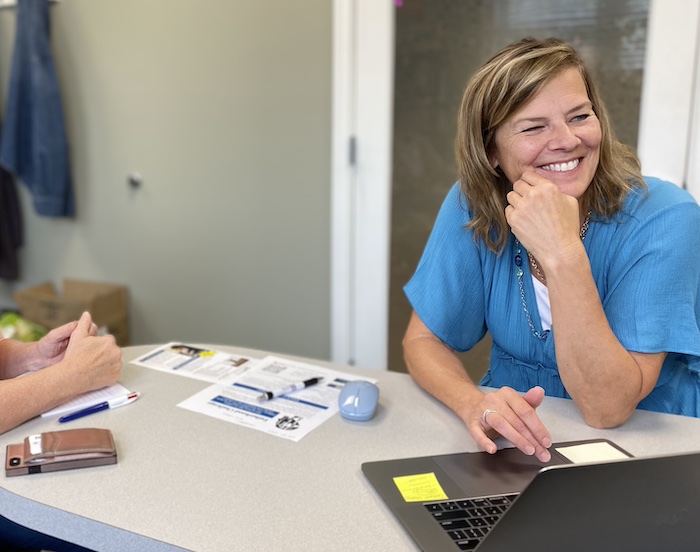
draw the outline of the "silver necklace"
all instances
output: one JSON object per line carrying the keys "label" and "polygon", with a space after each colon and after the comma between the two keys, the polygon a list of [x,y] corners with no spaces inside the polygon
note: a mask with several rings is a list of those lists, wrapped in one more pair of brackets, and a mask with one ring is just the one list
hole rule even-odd
{"label": "silver necklace", "polygon": [[[523,281],[522,257],[521,255],[522,251],[520,242],[516,237],[515,244],[515,263],[521,300],[526,318],[532,332],[538,339],[545,340],[550,331],[548,329],[541,333],[535,327],[530,314],[525,297]],[[546,278],[538,264],[536,258],[527,252],[529,262],[535,272],[536,276],[542,283],[546,285]],[[591,215],[591,211],[588,211],[581,227],[579,235],[581,240],[584,241],[589,227]]]}

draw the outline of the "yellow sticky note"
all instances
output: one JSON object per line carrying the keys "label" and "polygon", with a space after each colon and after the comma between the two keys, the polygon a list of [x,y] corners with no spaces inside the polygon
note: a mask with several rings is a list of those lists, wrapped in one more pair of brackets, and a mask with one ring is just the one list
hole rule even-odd
{"label": "yellow sticky note", "polygon": [[434,500],[444,500],[448,498],[441,486],[434,473],[426,473],[407,476],[394,477],[393,479],[405,502],[422,502]]}

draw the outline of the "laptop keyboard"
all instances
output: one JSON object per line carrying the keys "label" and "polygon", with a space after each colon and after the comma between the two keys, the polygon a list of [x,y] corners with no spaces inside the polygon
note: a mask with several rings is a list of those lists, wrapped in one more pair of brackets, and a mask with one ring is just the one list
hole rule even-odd
{"label": "laptop keyboard", "polygon": [[494,525],[516,498],[518,494],[507,494],[474,499],[454,500],[426,503],[425,507],[454,541],[459,550],[469,551],[475,549]]}

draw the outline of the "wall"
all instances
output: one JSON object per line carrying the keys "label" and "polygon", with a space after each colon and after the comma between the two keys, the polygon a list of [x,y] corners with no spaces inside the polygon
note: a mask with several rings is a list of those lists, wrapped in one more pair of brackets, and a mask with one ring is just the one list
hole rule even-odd
{"label": "wall", "polygon": [[[133,344],[158,343],[174,340],[241,345],[319,358],[329,358],[330,222],[331,3],[326,0],[207,0],[122,0],[116,1],[64,0],[51,6],[53,54],[58,67],[70,141],[78,214],[74,221],[36,217],[25,187],[20,185],[26,234],[21,254],[22,279],[13,285],[0,281],[0,306],[12,306],[12,290],[47,281],[60,285],[64,277],[128,284],[131,294],[131,340]],[[0,10],[0,106],[4,106],[15,26],[15,9]],[[133,170],[143,175],[143,187],[131,190],[126,179]]]}

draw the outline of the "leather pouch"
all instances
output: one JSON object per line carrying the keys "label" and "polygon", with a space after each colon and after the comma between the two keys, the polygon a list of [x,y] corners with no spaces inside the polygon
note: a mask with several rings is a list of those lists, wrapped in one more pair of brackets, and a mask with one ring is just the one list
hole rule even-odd
{"label": "leather pouch", "polygon": [[6,476],[22,475],[110,464],[117,463],[117,452],[111,431],[107,429],[89,428],[82,428],[69,430],[55,431],[32,435],[25,438],[23,443],[7,445]]}

